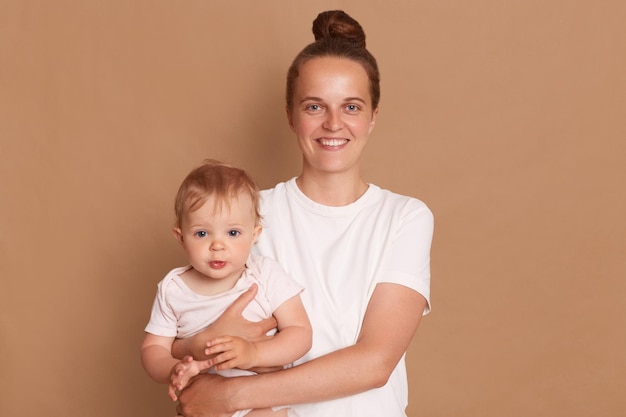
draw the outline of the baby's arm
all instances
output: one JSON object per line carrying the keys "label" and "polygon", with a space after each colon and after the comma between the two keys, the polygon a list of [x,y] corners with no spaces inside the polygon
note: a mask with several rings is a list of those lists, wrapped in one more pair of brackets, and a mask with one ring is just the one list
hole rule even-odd
{"label": "baby's arm", "polygon": [[233,368],[249,369],[255,367],[283,366],[294,361],[302,356],[310,349],[312,341],[312,332],[309,320],[299,295],[297,295],[283,303],[273,314],[277,321],[278,333],[273,337],[259,342],[248,342],[241,338],[230,336],[222,336],[209,342],[206,353],[210,355],[215,354],[217,355],[208,361],[212,365],[216,365],[216,370],[221,370]]}
{"label": "baby's arm", "polygon": [[170,375],[173,368],[179,361],[171,356],[171,346],[175,338],[159,336],[148,333],[146,333],[141,349],[141,353],[142,363],[146,371],[152,379],[159,383],[170,383]]}
{"label": "baby's arm", "polygon": [[171,348],[174,338],[159,336],[148,333],[146,333],[141,350],[142,363],[147,373],[157,382],[166,384],[170,384],[168,392],[173,401],[177,400],[176,390],[181,390],[186,386],[190,379],[211,366],[207,361],[195,361],[189,356],[180,361],[174,358],[171,354]]}

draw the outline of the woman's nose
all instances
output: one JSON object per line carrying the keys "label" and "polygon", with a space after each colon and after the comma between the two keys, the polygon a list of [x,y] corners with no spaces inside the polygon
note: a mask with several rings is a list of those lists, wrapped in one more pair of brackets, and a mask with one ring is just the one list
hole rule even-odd
{"label": "woman's nose", "polygon": [[343,122],[339,111],[333,110],[328,110],[323,125],[324,128],[330,131],[336,131],[340,130],[343,126]]}

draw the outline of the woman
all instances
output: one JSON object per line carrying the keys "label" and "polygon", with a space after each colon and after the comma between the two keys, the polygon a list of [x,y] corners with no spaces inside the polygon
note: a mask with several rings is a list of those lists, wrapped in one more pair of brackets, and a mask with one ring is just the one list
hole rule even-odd
{"label": "woman", "polygon": [[[222,379],[214,375],[201,375],[180,395],[180,409],[185,416],[230,416],[235,410],[290,405],[290,416],[405,416],[408,393],[404,355],[423,315],[429,311],[430,251],[433,223],[432,213],[421,201],[392,193],[365,182],[361,176],[359,163],[362,152],[375,125],[380,93],[378,68],[375,60],[365,47],[365,34],[357,22],[340,10],[320,13],[314,22],[313,31],[316,39],[295,58],[287,76],[287,115],[290,126],[296,135],[303,157],[303,167],[299,176],[263,192],[263,212],[265,229],[256,249],[258,253],[275,258],[304,286],[303,300],[313,326],[313,349],[292,368],[250,377]],[[207,341],[223,332],[251,338],[259,337],[271,323],[247,323],[237,316],[252,294],[248,294],[232,306],[221,322],[190,341],[175,347],[176,354],[192,353],[196,356],[215,353],[211,348],[205,350]]]}

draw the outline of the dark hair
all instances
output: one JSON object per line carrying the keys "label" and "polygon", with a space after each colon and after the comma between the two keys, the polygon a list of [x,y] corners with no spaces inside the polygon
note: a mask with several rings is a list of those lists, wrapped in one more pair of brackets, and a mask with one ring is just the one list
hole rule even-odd
{"label": "dark hair", "polygon": [[341,10],[321,12],[314,21],[312,29],[316,41],[308,45],[296,56],[289,69],[287,75],[286,101],[288,109],[292,107],[295,81],[303,64],[313,58],[330,56],[350,59],[362,65],[369,79],[369,87],[373,109],[377,109],[380,98],[380,76],[376,60],[366,48],[365,33],[361,26],[357,21]]}
{"label": "dark hair", "polygon": [[243,170],[215,160],[206,159],[204,164],[192,170],[183,181],[179,188],[175,201],[176,226],[181,227],[182,220],[185,214],[199,209],[211,195],[215,197],[215,205],[214,210],[219,210],[224,207],[229,208],[231,199],[238,197],[240,193],[248,194],[252,201],[257,223],[261,222],[259,195],[258,187],[249,175]]}

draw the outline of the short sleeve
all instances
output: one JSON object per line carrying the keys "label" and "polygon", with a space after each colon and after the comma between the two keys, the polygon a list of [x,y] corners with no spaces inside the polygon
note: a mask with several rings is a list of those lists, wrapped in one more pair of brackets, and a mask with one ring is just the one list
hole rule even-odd
{"label": "short sleeve", "polygon": [[385,251],[384,262],[379,275],[378,282],[386,282],[399,284],[415,290],[425,297],[428,304],[423,314],[427,314],[430,310],[430,254],[434,225],[434,216],[428,207],[420,201],[415,199],[410,199],[399,214],[399,220],[393,223],[393,232],[388,246]]}
{"label": "short sleeve", "polygon": [[157,290],[157,294],[153,303],[150,319],[145,329],[146,332],[159,336],[170,337],[177,337],[177,319],[171,307],[167,301],[166,294],[166,288],[169,280],[164,280],[159,283]]}

